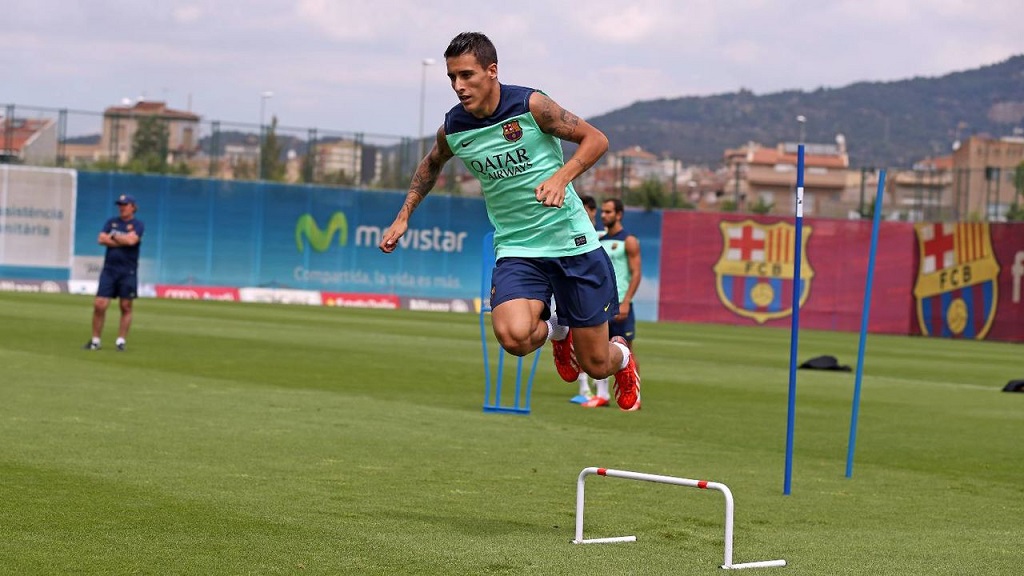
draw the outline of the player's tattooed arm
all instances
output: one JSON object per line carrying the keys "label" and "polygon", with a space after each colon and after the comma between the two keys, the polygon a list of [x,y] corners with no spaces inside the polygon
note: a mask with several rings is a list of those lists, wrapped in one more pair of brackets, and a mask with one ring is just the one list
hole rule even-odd
{"label": "player's tattooed arm", "polygon": [[383,233],[379,247],[384,253],[391,253],[397,248],[399,239],[404,235],[408,228],[408,221],[414,211],[435,185],[438,177],[446,162],[454,156],[447,143],[442,126],[438,131],[436,140],[430,151],[420,162],[413,176],[407,196],[394,221]]}
{"label": "player's tattooed arm", "polygon": [[413,176],[406,200],[401,209],[400,216],[408,218],[420,203],[429,193],[433,188],[444,166],[454,155],[448,145],[442,127],[438,130],[435,142],[428,154],[422,159]]}
{"label": "player's tattooed arm", "polygon": [[570,181],[594,165],[608,149],[608,138],[599,130],[581,118],[558,104],[545,94],[538,91],[531,95],[530,110],[542,131],[564,140],[578,144],[579,148],[566,163],[565,168],[571,170]]}
{"label": "player's tattooed arm", "polygon": [[536,102],[539,113],[537,116],[538,122],[543,130],[563,140],[579,143],[579,138],[576,133],[581,121],[579,117],[559,105],[546,95],[538,92]]}

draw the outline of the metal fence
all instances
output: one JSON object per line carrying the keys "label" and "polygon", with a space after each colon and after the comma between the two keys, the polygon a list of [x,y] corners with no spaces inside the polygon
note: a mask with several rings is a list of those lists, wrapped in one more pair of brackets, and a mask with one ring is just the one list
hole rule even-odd
{"label": "metal fence", "polygon": [[[190,113],[167,109],[144,113],[129,106],[113,107],[103,112],[13,104],[4,104],[0,110],[0,162],[42,166],[78,168],[84,170],[162,172],[206,177],[245,180],[274,180],[374,188],[405,188],[418,160],[419,144],[414,138],[307,127],[279,125],[274,117],[264,124],[204,119]],[[166,134],[166,147],[156,169],[141,167],[135,160],[138,144],[135,137],[143,123],[153,119],[159,122]]]}
{"label": "metal fence", "polygon": [[[91,170],[167,173],[236,180],[265,180],[376,189],[406,189],[426,143],[408,137],[278,125],[275,118],[259,123],[207,120],[188,112],[168,109],[162,102],[135,102],[109,108],[102,112],[0,103],[0,162]],[[715,211],[751,211],[757,200],[753,194],[741,195],[740,190],[751,191],[745,173],[682,166],[681,160],[659,160],[653,173],[642,172],[622,151],[609,153],[604,161],[576,181],[577,190],[590,195],[623,198],[627,204],[655,208],[692,208]],[[887,218],[909,220],[1005,220],[1022,203],[1013,165],[1001,167],[892,170],[884,212]],[[855,218],[870,212],[878,173],[874,168],[848,169],[843,190],[814,196],[814,215],[833,218]],[[457,195],[479,195],[479,184],[459,162],[449,162],[436,185],[438,192]],[[139,158],[139,133],[147,119],[160,121],[163,146],[148,165]],[[771,213],[788,214],[789,205],[778,197]]]}

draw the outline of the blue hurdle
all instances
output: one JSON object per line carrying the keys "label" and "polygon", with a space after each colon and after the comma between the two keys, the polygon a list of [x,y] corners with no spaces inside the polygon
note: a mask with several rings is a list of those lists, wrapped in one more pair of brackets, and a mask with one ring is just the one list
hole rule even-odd
{"label": "blue hurdle", "polygon": [[[495,261],[493,242],[493,231],[484,236],[482,251],[482,264],[479,320],[485,380],[485,397],[483,405],[483,412],[494,413],[529,414],[531,410],[531,395],[533,382],[541,351],[536,351],[524,386],[523,356],[516,358],[514,393],[510,403],[503,403],[502,399],[505,369],[505,357],[509,354],[500,345],[496,346],[496,359],[492,361],[488,346],[490,335],[486,322],[486,315],[491,312],[490,301],[491,276]],[[492,378],[492,364],[496,361],[497,366]]]}

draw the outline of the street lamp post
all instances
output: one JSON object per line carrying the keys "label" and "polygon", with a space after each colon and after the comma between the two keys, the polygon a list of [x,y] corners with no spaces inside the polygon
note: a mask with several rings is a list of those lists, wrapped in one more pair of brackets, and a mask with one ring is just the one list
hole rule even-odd
{"label": "street lamp post", "polygon": [[264,121],[266,101],[274,96],[273,92],[269,91],[265,91],[260,94],[260,134],[257,155],[258,173],[261,180],[264,178],[263,155],[263,149],[265,134],[265,119]]}
{"label": "street lamp post", "polygon": [[865,200],[866,175],[867,171],[867,167],[862,166],[860,170],[860,193],[858,213],[859,218],[865,218],[864,206]]}
{"label": "street lamp post", "polygon": [[804,143],[805,139],[805,131],[806,117],[802,115],[797,115],[796,119],[799,124],[799,138],[798,143]]}
{"label": "street lamp post", "polygon": [[426,74],[427,67],[435,64],[435,60],[431,58],[422,59],[421,74],[420,108],[419,115],[419,159],[422,160],[424,153],[424,136],[425,96]]}

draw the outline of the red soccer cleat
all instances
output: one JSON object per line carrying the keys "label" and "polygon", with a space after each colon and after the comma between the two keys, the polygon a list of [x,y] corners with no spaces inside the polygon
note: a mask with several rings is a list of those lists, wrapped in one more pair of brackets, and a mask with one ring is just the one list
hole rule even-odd
{"label": "red soccer cleat", "polygon": [[565,339],[559,341],[555,340],[551,340],[555,366],[560,377],[567,382],[575,382],[579,377],[581,370],[576,360],[572,340],[571,330]]}
{"label": "red soccer cleat", "polygon": [[[614,390],[617,403],[621,410],[626,411],[633,411],[640,410],[641,406],[640,389],[640,377],[638,372],[634,354],[631,353],[626,367],[618,371],[615,375],[615,381]],[[611,338],[611,342],[615,342],[626,345],[626,341],[620,336]]]}
{"label": "red soccer cleat", "polygon": [[582,407],[589,408],[607,407],[609,404],[609,400],[598,396],[594,396],[589,400],[581,405]]}

